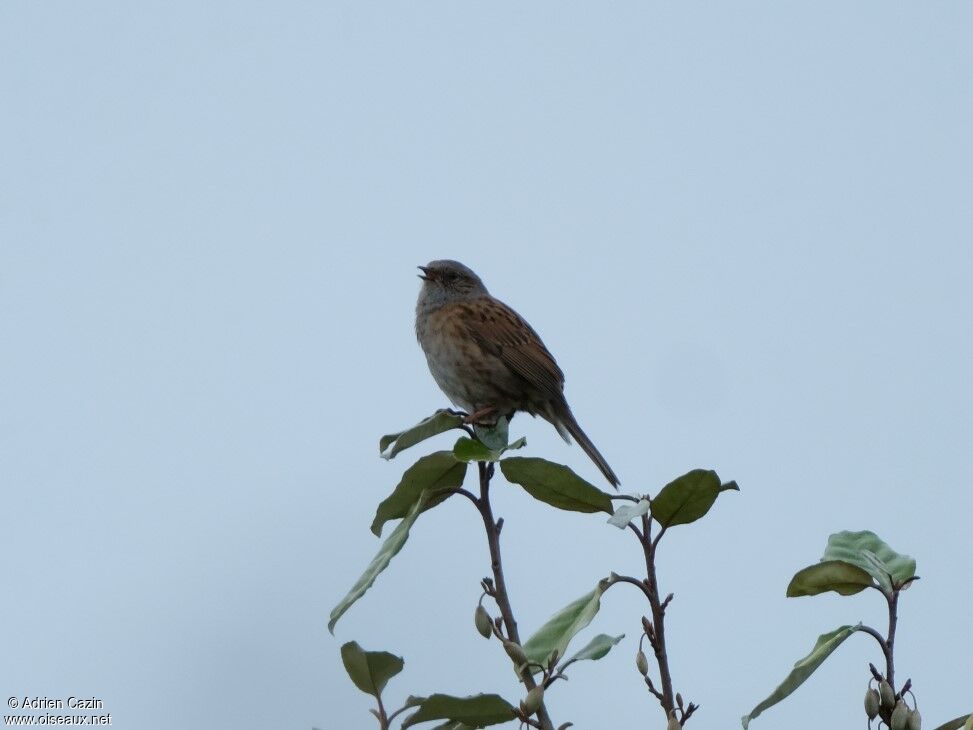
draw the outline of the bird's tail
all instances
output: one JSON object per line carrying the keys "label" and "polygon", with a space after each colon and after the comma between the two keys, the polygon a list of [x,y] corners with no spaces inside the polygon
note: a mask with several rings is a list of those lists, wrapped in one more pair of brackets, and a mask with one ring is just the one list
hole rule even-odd
{"label": "bird's tail", "polygon": [[569,407],[564,403],[562,408],[552,404],[545,416],[555,427],[559,433],[566,441],[570,442],[568,435],[572,437],[591,459],[599,469],[611,485],[617,489],[620,485],[620,481],[605,459],[582,429],[575,419]]}

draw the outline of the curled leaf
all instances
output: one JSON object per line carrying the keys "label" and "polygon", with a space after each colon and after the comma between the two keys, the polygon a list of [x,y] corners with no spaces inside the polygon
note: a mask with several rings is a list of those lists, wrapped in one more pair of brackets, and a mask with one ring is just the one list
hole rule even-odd
{"label": "curled leaf", "polygon": [[556,613],[524,643],[524,651],[530,661],[545,665],[556,650],[558,657],[564,657],[566,649],[572,638],[590,623],[600,608],[600,597],[610,584],[608,581],[601,581],[595,589],[572,602]]}
{"label": "curled leaf", "polygon": [[391,459],[402,451],[440,433],[456,428],[460,428],[463,423],[463,416],[442,409],[415,425],[403,431],[383,436],[380,440],[380,454],[387,459]]}
{"label": "curled leaf", "polygon": [[794,667],[785,679],[769,696],[754,707],[749,714],[744,716],[741,720],[743,728],[747,730],[749,723],[764,711],[786,698],[807,680],[810,676],[839,645],[846,639],[861,628],[861,624],[853,626],[849,625],[843,626],[831,632],[821,635],[810,653],[795,663]]}
{"label": "curled leaf", "polygon": [[427,499],[423,509],[429,509],[439,504],[449,496],[448,489],[461,486],[464,480],[467,468],[466,462],[457,460],[451,451],[439,451],[422,457],[406,470],[391,495],[381,502],[377,509],[370,529],[376,536],[380,536],[383,526],[387,521],[404,517],[427,490],[440,490],[438,496]]}
{"label": "curled leaf", "polygon": [[355,641],[344,644],[341,648],[342,661],[349,676],[357,687],[363,692],[379,697],[389,679],[402,671],[404,664],[403,659],[390,653],[382,651],[364,651]]}
{"label": "curled leaf", "polygon": [[840,560],[827,560],[807,567],[795,574],[787,588],[787,597],[812,596],[828,591],[833,591],[841,595],[852,595],[874,585],[872,576],[860,567]]}

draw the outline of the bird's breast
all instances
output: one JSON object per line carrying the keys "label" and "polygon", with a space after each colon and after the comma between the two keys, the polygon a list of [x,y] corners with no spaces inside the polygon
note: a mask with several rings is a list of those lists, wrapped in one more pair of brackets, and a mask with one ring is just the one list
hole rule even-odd
{"label": "bird's breast", "polygon": [[463,304],[451,304],[426,313],[417,319],[417,337],[426,357],[431,374],[441,389],[454,404],[466,411],[472,413],[486,406],[501,406],[506,404],[510,397],[503,383],[509,376],[493,354],[485,352],[471,335],[464,321]]}

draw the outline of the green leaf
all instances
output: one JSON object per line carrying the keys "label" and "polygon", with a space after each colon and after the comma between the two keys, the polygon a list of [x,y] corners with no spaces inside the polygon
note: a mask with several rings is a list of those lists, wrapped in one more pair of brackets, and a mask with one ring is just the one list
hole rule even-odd
{"label": "green leaf", "polygon": [[377,577],[389,564],[392,558],[401,550],[407,539],[411,528],[420,513],[426,507],[428,500],[437,498],[437,491],[423,493],[422,497],[414,503],[407,514],[383,543],[379,550],[362,575],[347,594],[335,607],[331,612],[328,628],[331,633],[339,619],[353,603],[357,601],[371,586]]}
{"label": "green leaf", "polygon": [[494,426],[485,426],[478,424],[473,425],[474,432],[478,440],[484,444],[489,449],[497,451],[501,451],[508,445],[509,433],[509,424],[508,419],[502,415]]}
{"label": "green leaf", "polygon": [[892,584],[900,586],[915,575],[917,561],[909,556],[897,553],[871,531],[861,531],[857,532],[845,531],[830,535],[822,560],[838,560],[858,566],[875,578],[886,593],[891,592]]}
{"label": "green leaf", "polygon": [[691,523],[703,517],[711,508],[720,492],[730,490],[740,490],[734,481],[722,486],[715,471],[695,469],[667,484],[651,502],[652,517],[664,527]]}
{"label": "green leaf", "polygon": [[453,454],[456,459],[466,462],[477,461],[498,461],[503,453],[523,447],[526,443],[526,439],[522,437],[516,441],[499,449],[488,448],[483,442],[466,437],[461,437],[454,446]]}
{"label": "green leaf", "polygon": [[839,560],[827,560],[807,567],[795,574],[787,588],[786,596],[790,597],[811,596],[828,591],[833,591],[842,595],[852,595],[874,585],[870,574],[858,566]]}
{"label": "green leaf", "polygon": [[853,626],[847,625],[820,636],[810,654],[800,660],[795,664],[793,669],[785,679],[766,699],[761,702],[747,715],[743,716],[742,721],[743,729],[747,730],[749,723],[765,710],[784,699],[797,689],[823,662],[842,642],[855,632],[861,629],[861,624]]}
{"label": "green leaf", "polygon": [[464,462],[477,461],[498,461],[502,451],[495,451],[488,448],[481,442],[465,437],[461,437],[454,446],[452,453],[456,459]]}
{"label": "green leaf", "polygon": [[970,714],[961,716],[939,726],[934,730],[958,730],[965,727],[968,723],[973,728],[973,714]]}
{"label": "green leaf", "polygon": [[450,496],[447,490],[461,486],[465,477],[467,464],[456,459],[451,451],[439,451],[421,458],[405,471],[399,483],[391,494],[378,507],[370,530],[379,537],[386,521],[404,517],[416,503],[424,491],[431,489],[442,490],[438,497],[428,500],[424,509],[432,508]]}
{"label": "green leaf", "polygon": [[430,730],[474,730],[474,728],[459,721],[448,721],[439,725],[438,725]]}
{"label": "green leaf", "polygon": [[534,498],[561,509],[586,513],[601,512],[612,514],[611,497],[580,477],[567,467],[534,457],[509,457],[500,462],[501,469],[506,479],[521,486]]}
{"label": "green leaf", "polygon": [[[401,432],[383,436],[380,440],[380,454],[387,459],[391,459],[402,451],[431,437],[452,429],[461,427],[463,423],[463,416],[455,414],[443,408],[414,426]],[[391,445],[392,449],[385,453]]]}
{"label": "green leaf", "polygon": [[364,692],[378,698],[390,678],[402,671],[404,663],[402,658],[387,652],[364,651],[356,641],[345,643],[341,648],[342,661],[349,676],[357,687]]}
{"label": "green leaf", "polygon": [[634,519],[649,513],[651,508],[651,502],[645,498],[636,503],[625,503],[615,509],[614,514],[609,519],[607,523],[623,529]]}
{"label": "green leaf", "polygon": [[871,571],[883,592],[889,594],[892,590],[892,578],[887,569],[874,553],[868,550],[862,550],[861,555],[865,562],[871,567]]}
{"label": "green leaf", "polygon": [[592,639],[587,645],[564,663],[561,668],[562,670],[572,663],[581,660],[598,660],[602,658],[616,645],[624,638],[624,634],[614,637],[604,634],[599,634]]}
{"label": "green leaf", "polygon": [[564,657],[568,646],[573,637],[588,625],[599,610],[601,596],[611,583],[607,580],[601,580],[595,589],[569,604],[555,614],[523,644],[524,651],[530,661],[546,665],[555,649],[560,657]]}
{"label": "green leaf", "polygon": [[453,454],[456,459],[464,462],[479,461],[498,461],[503,453],[521,448],[526,445],[526,438],[522,438],[504,447],[497,449],[489,448],[481,442],[467,437],[461,437],[454,446]]}
{"label": "green leaf", "polygon": [[[495,694],[481,694],[463,698],[440,694],[434,694],[424,700],[417,711],[404,720],[401,726],[403,730],[418,723],[434,720],[447,720],[454,723],[462,723],[472,728],[478,728],[510,721],[516,717],[515,708],[500,696]],[[448,723],[439,727],[451,728]]]}

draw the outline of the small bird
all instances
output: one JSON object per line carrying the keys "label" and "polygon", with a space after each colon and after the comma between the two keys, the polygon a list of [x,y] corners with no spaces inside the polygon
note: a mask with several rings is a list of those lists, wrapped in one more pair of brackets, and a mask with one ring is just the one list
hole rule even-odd
{"label": "small bird", "polygon": [[416,333],[434,379],[451,402],[468,413],[468,420],[473,423],[493,422],[502,415],[510,419],[517,410],[547,419],[567,442],[573,437],[614,487],[620,485],[617,476],[574,418],[563,392],[564,374],[533,328],[511,308],[491,295],[479,277],[465,265],[451,260],[438,260],[419,267],[423,281],[416,308]]}

